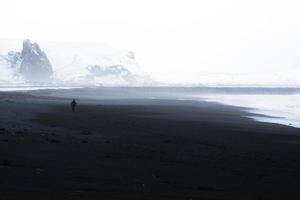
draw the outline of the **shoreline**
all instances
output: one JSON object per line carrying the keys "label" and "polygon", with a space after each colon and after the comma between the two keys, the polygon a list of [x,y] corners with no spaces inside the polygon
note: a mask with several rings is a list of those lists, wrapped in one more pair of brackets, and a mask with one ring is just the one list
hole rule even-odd
{"label": "shoreline", "polygon": [[[46,93],[50,96],[56,97],[58,95],[71,98],[75,95],[82,96],[82,97],[96,100],[101,99],[120,99],[128,95],[125,99],[160,99],[185,100],[201,102],[203,101],[219,103],[224,105],[237,107],[243,109],[250,114],[246,115],[250,118],[260,122],[275,123],[293,127],[300,128],[300,121],[299,123],[300,116],[298,114],[300,110],[295,110],[290,107],[299,107],[299,105],[292,102],[298,102],[297,94],[300,92],[297,88],[230,88],[208,87],[184,88],[177,88],[168,87],[170,88],[136,87],[100,87],[96,88],[80,88],[68,90],[57,91],[45,90],[36,92],[36,94]],[[275,101],[276,103],[268,106],[269,102]],[[249,96],[243,99],[244,95]],[[123,97],[119,95],[121,94],[125,95]],[[277,97],[273,97],[274,94]]]}

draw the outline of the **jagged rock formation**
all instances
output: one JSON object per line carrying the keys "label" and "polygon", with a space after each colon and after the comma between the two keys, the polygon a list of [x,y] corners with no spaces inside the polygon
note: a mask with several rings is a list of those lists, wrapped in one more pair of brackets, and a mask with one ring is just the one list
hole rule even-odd
{"label": "jagged rock formation", "polygon": [[15,69],[19,69],[22,59],[21,54],[22,53],[18,52],[10,51],[7,56],[6,59],[8,63],[9,63],[11,67]]}
{"label": "jagged rock formation", "polygon": [[15,54],[15,57],[20,58],[21,58],[20,69],[20,74],[27,80],[31,81],[44,82],[49,80],[53,74],[52,66],[51,65],[45,53],[45,52],[42,51],[37,43],[31,43],[30,40],[24,40],[23,43],[23,48],[21,54]]}
{"label": "jagged rock formation", "polygon": [[7,66],[7,70],[11,69],[10,75],[13,77],[18,77],[23,79],[28,82],[48,82],[52,78],[53,72],[51,64],[46,55],[40,48],[37,43],[31,43],[30,40],[23,40],[23,48],[21,52],[10,51],[6,56],[0,56],[0,62],[2,67]]}
{"label": "jagged rock formation", "polygon": [[98,65],[90,65],[86,67],[89,72],[88,76],[92,77],[93,78],[98,78],[111,76],[116,78],[117,77],[120,79],[122,79],[127,82],[129,83],[133,83],[137,82],[136,77],[136,76],[127,69],[124,67],[120,65],[115,65],[107,67],[102,67]]}

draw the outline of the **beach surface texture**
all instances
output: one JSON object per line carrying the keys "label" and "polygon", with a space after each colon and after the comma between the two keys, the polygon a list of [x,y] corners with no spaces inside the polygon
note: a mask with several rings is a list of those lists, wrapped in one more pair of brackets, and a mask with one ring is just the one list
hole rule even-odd
{"label": "beach surface texture", "polygon": [[43,92],[1,92],[0,97],[0,200],[37,199],[41,200],[72,199],[103,199],[107,200],[126,199],[173,199],[240,199],[300,199],[300,133],[299,129],[282,125],[260,122],[244,117],[247,113],[238,107],[221,105],[216,103],[183,100],[130,98],[123,100],[111,98],[103,99],[77,99],[78,105],[74,113],[71,111],[69,98],[45,96]]}

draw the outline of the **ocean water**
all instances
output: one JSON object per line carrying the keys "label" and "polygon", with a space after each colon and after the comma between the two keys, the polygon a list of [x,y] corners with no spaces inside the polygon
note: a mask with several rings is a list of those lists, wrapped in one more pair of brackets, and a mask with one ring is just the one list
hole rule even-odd
{"label": "ocean water", "polygon": [[298,94],[208,94],[204,95],[202,94],[194,97],[198,97],[202,100],[213,102],[217,102],[222,104],[243,107],[250,113],[259,114],[265,116],[247,116],[258,121],[276,123],[296,127],[300,128],[300,93]]}

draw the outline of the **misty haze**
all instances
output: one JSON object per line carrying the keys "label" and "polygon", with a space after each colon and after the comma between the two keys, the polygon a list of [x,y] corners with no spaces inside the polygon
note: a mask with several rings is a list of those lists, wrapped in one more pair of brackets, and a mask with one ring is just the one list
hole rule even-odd
{"label": "misty haze", "polygon": [[300,3],[294,0],[226,1],[166,0],[162,1],[114,0],[108,1],[88,0],[82,1],[60,0],[5,0],[1,2],[0,23],[0,200],[29,199],[45,200],[62,199],[112,199],[163,199],[299,199],[300,171],[300,57]]}

